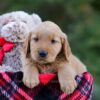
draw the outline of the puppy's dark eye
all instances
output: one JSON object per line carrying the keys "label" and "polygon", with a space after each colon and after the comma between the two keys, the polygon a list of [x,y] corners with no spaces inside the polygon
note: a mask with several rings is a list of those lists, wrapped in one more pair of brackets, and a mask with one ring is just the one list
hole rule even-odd
{"label": "puppy's dark eye", "polygon": [[34,37],[33,40],[36,42],[38,42],[39,38],[38,37]]}
{"label": "puppy's dark eye", "polygon": [[52,45],[53,44],[58,42],[57,41],[53,39],[54,40],[51,40]]}

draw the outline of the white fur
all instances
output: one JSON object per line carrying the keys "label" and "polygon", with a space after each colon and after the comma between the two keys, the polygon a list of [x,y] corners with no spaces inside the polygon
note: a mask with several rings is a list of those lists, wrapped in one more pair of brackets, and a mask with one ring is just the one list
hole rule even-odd
{"label": "white fur", "polygon": [[19,38],[21,34],[22,37],[20,38],[25,37],[26,37],[32,29],[34,29],[37,24],[41,23],[41,19],[38,15],[34,13],[31,15],[30,15],[27,13],[23,11],[14,11],[16,12],[12,12],[4,14],[0,16],[0,36],[4,37],[8,40],[14,42],[19,42]]}
{"label": "white fur", "polygon": [[[22,43],[23,43],[23,40],[26,39],[24,38],[28,36],[30,31],[34,29],[36,25],[37,27],[37,25],[42,22],[40,17],[36,14],[35,13],[31,14],[31,15],[23,11],[13,11],[15,12],[11,12],[1,15],[0,18],[0,36],[5,38],[7,40],[15,43],[16,45],[10,52],[6,53],[5,54],[4,58],[2,63],[3,63],[0,67],[0,72],[9,71],[15,72],[21,69],[21,62],[19,58],[20,58],[19,49],[20,48]],[[15,62],[9,60],[13,60],[14,58],[14,61],[17,61]]]}

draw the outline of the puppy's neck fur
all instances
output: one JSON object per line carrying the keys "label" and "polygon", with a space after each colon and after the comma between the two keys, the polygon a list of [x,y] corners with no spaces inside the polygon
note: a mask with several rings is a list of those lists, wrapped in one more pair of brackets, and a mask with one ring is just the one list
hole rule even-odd
{"label": "puppy's neck fur", "polygon": [[56,73],[61,62],[65,62],[67,60],[63,57],[61,56],[63,55],[58,55],[58,56],[54,62],[50,63],[41,64],[41,63],[33,61],[31,58],[31,62],[32,61],[34,66],[37,67],[40,73]]}

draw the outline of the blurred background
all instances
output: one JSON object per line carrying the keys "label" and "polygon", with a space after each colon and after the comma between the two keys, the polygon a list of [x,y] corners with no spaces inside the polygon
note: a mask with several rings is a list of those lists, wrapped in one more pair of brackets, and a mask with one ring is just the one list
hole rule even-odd
{"label": "blurred background", "polygon": [[94,77],[95,82],[94,85],[93,97],[92,100],[100,100],[100,77],[99,79],[100,71],[100,0],[0,0],[0,15],[5,13],[13,11],[22,10],[32,14],[33,12],[39,14],[43,21],[48,20],[49,20],[53,21],[59,25],[64,32],[68,35],[68,40],[69,38],[70,45],[74,54],[80,58],[86,65],[88,69],[92,74]]}

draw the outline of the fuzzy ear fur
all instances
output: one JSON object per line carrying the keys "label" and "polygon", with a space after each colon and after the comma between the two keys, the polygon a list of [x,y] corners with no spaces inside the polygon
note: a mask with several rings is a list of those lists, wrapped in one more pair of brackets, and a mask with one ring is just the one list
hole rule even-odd
{"label": "fuzzy ear fur", "polygon": [[30,53],[30,43],[31,37],[31,33],[29,33],[29,35],[25,40],[23,44],[23,49],[26,57],[29,57]]}
{"label": "fuzzy ear fur", "polygon": [[71,53],[71,49],[68,42],[67,36],[63,33],[62,33],[61,37],[62,45],[62,49],[61,54],[62,52],[65,57],[67,61],[69,61],[69,57],[72,52]]}

